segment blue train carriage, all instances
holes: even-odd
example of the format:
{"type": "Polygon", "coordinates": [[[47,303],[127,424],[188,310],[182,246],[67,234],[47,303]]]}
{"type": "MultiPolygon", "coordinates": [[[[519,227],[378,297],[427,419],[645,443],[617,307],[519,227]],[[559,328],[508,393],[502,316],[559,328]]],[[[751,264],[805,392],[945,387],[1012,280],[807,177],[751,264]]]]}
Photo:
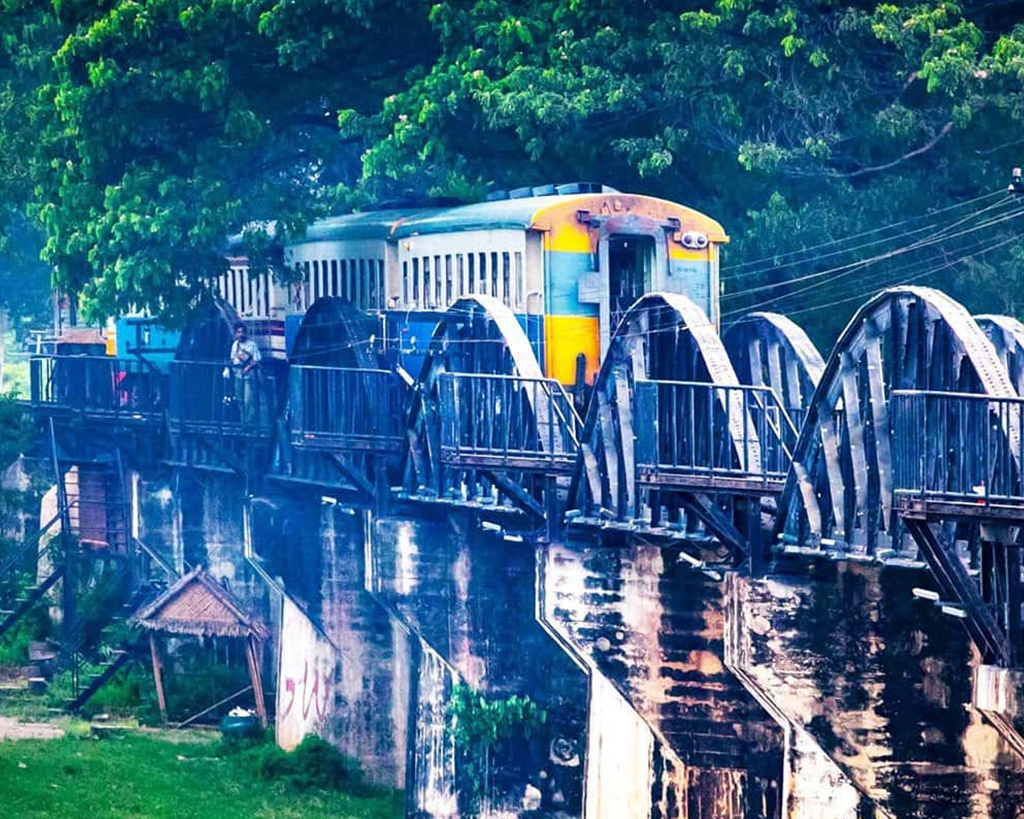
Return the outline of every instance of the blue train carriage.
{"type": "Polygon", "coordinates": [[[515,191],[511,197],[463,206],[389,209],[315,221],[303,238],[285,247],[285,263],[297,268],[301,279],[289,288],[253,282],[241,260],[228,271],[218,292],[245,317],[256,316],[246,300],[253,288],[268,319],[284,311],[284,338],[290,343],[306,310],[319,297],[338,296],[376,317],[381,330],[374,343],[399,351],[404,368],[416,375],[440,315],[461,297],[478,293],[495,297],[514,310],[548,376],[570,385],[577,380],[577,359],[582,355],[586,380],[591,383],[619,316],[642,294],[653,291],[682,292],[699,305],[717,327],[719,245],[729,240],[717,222],[689,208],[657,198],[622,193],[590,184],[515,191]],[[231,276],[251,282],[249,290],[237,282],[233,289],[231,276]]]}

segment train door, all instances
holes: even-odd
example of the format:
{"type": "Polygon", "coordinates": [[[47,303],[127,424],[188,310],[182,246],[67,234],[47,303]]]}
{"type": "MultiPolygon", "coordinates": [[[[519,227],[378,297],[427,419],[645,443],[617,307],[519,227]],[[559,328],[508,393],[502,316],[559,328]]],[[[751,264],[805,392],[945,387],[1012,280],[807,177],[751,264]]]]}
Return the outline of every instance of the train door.
{"type": "Polygon", "coordinates": [[[628,308],[645,293],[651,290],[651,277],[655,254],[654,237],[631,235],[610,235],[608,242],[608,258],[607,275],[609,294],[609,331],[613,334],[628,308]]]}
{"type": "Polygon", "coordinates": [[[650,219],[628,215],[607,220],[601,227],[598,245],[598,285],[590,297],[599,304],[600,351],[602,359],[612,336],[622,317],[632,304],[644,294],[655,290],[664,279],[667,268],[667,253],[664,227],[650,219]]]}

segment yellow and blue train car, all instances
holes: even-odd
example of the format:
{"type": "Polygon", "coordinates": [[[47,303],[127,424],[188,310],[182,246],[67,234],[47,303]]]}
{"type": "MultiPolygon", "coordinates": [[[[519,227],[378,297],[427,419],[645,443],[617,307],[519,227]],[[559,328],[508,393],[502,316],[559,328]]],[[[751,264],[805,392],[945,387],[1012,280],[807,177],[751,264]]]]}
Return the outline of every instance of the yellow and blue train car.
{"type": "Polygon", "coordinates": [[[729,239],[717,222],[690,208],[664,200],[581,183],[522,190],[481,203],[447,207],[396,208],[324,219],[313,223],[303,238],[285,247],[285,262],[299,271],[294,286],[278,288],[267,279],[254,282],[240,260],[218,281],[218,292],[244,317],[283,321],[286,342],[292,338],[304,313],[318,297],[340,296],[380,320],[380,343],[400,351],[405,368],[415,373],[441,313],[466,295],[488,295],[501,301],[516,314],[548,376],[570,385],[576,380],[581,355],[587,382],[592,380],[619,317],[642,294],[655,291],[683,293],[701,306],[713,324],[719,323],[718,272],[720,246],[729,239]]]}

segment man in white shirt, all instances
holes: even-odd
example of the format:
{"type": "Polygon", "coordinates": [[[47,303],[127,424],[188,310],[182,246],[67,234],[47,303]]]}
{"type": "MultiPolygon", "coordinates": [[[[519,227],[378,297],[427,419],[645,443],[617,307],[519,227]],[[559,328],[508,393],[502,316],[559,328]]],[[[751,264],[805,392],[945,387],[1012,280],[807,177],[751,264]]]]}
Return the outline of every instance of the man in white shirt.
{"type": "Polygon", "coordinates": [[[235,395],[241,398],[241,419],[243,424],[251,425],[259,421],[258,366],[261,360],[261,354],[257,344],[247,337],[247,330],[244,323],[239,322],[234,325],[234,339],[230,352],[230,365],[234,377],[235,395]]]}

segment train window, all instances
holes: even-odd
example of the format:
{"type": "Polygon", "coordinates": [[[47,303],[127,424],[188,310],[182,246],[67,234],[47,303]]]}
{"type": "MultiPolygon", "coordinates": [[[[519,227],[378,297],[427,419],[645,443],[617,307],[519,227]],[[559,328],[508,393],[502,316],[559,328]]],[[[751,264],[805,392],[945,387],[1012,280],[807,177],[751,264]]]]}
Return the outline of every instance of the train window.
{"type": "Polygon", "coordinates": [[[498,253],[492,251],[491,256],[491,265],[490,269],[491,279],[491,287],[490,294],[497,299],[499,296],[499,282],[498,259],[498,253]]]}
{"type": "Polygon", "coordinates": [[[413,258],[413,298],[412,300],[415,307],[420,307],[419,296],[419,258],[413,258]]]}
{"type": "Polygon", "coordinates": [[[237,304],[237,298],[235,270],[231,268],[230,273],[230,283],[231,285],[229,301],[233,306],[237,304]]]}
{"type": "Polygon", "coordinates": [[[510,281],[511,273],[510,256],[510,252],[502,252],[502,295],[503,301],[506,306],[510,305],[511,292],[510,281]]]}
{"type": "Polygon", "coordinates": [[[487,253],[478,253],[479,272],[479,293],[483,295],[488,293],[487,288],[487,274],[486,265],[487,253]]]}
{"type": "Polygon", "coordinates": [[[408,261],[403,261],[402,266],[402,292],[403,304],[407,307],[409,303],[409,276],[408,261]]]}
{"type": "Polygon", "coordinates": [[[453,300],[453,280],[452,257],[451,255],[445,255],[445,304],[450,305],[453,300]]]}
{"type": "Polygon", "coordinates": [[[338,274],[339,276],[338,260],[331,260],[331,289],[330,296],[336,296],[339,294],[339,285],[338,274]]]}
{"type": "Polygon", "coordinates": [[[434,272],[434,307],[443,307],[442,298],[443,283],[441,265],[441,257],[437,254],[434,258],[433,268],[434,272]]]}
{"type": "Polygon", "coordinates": [[[267,272],[262,273],[262,282],[264,302],[265,312],[265,316],[269,318],[271,310],[270,304],[271,284],[270,274],[267,272]]]}
{"type": "Polygon", "coordinates": [[[312,291],[314,300],[318,299],[321,295],[321,285],[320,266],[318,261],[314,260],[312,263],[312,291]]]}
{"type": "Polygon", "coordinates": [[[341,259],[343,260],[339,260],[339,295],[345,298],[348,298],[348,290],[347,283],[348,269],[347,260],[341,259]]]}
{"type": "Polygon", "coordinates": [[[468,291],[471,295],[475,293],[475,255],[471,253],[467,254],[468,274],[468,291]]]}
{"type": "Polygon", "coordinates": [[[359,277],[357,286],[358,288],[358,305],[360,309],[365,309],[367,305],[367,290],[366,259],[359,259],[358,262],[359,277]]]}
{"type": "Polygon", "coordinates": [[[515,301],[516,305],[522,308],[524,299],[523,286],[523,276],[522,253],[517,251],[514,255],[515,291],[515,301]]]}
{"type": "Polygon", "coordinates": [[[367,260],[368,297],[367,308],[375,308],[377,305],[377,280],[375,268],[375,264],[373,260],[367,260]]]}
{"type": "Polygon", "coordinates": [[[431,306],[431,278],[430,257],[425,256],[422,260],[423,270],[423,306],[428,310],[431,306]]]}
{"type": "Polygon", "coordinates": [[[458,289],[458,296],[460,297],[465,293],[464,268],[464,259],[462,254],[457,254],[456,257],[458,289]]]}
{"type": "Polygon", "coordinates": [[[320,287],[320,295],[323,297],[330,295],[329,290],[330,285],[329,274],[329,262],[326,260],[322,260],[320,266],[320,276],[321,280],[320,287]]]}
{"type": "Polygon", "coordinates": [[[377,262],[378,298],[378,307],[382,309],[386,307],[386,292],[385,281],[384,260],[380,258],[377,262]]]}

